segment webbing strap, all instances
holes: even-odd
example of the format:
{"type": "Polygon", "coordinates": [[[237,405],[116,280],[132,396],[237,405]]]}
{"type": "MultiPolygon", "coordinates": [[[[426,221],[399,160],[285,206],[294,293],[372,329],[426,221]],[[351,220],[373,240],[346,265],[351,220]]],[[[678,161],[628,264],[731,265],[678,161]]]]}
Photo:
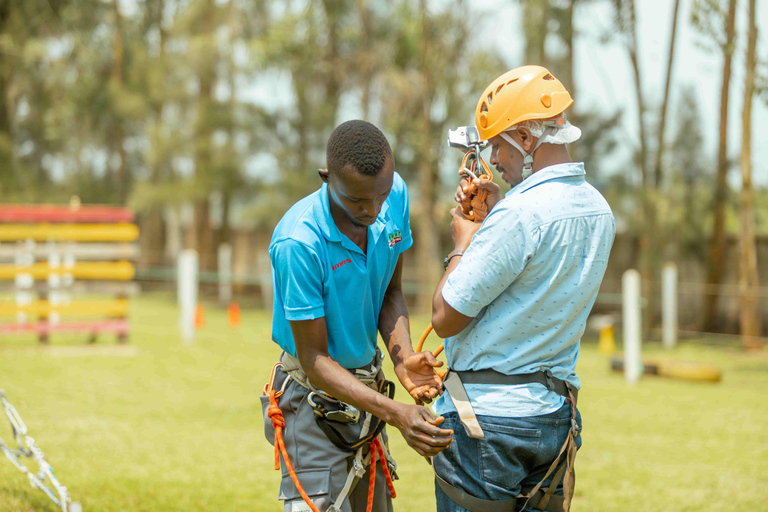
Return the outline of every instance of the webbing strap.
{"type": "MultiPolygon", "coordinates": [[[[523,508],[529,505],[539,509],[557,512],[569,511],[574,491],[575,483],[574,465],[577,448],[575,439],[578,434],[578,427],[576,423],[576,409],[578,390],[571,384],[554,376],[550,371],[541,371],[529,374],[506,375],[491,369],[474,371],[449,371],[442,383],[448,392],[457,411],[461,422],[470,437],[482,439],[484,435],[472,407],[463,384],[516,384],[539,383],[564,397],[571,408],[571,427],[557,456],[540,482],[527,493],[517,498],[526,499],[523,508]],[[563,479],[564,497],[553,495],[554,490],[563,479]],[[542,490],[543,482],[554,473],[549,489],[542,490]]],[[[495,502],[476,498],[450,485],[435,473],[436,480],[446,494],[455,502],[471,512],[500,512],[510,510],[514,511],[514,503],[510,509],[505,505],[498,505],[503,508],[491,508],[495,502]],[[463,502],[472,505],[467,507],[463,502]]]]}
{"type": "Polygon", "coordinates": [[[552,391],[568,399],[570,398],[569,392],[573,394],[576,399],[578,396],[578,390],[571,385],[569,391],[569,386],[567,382],[554,376],[550,371],[540,371],[528,374],[507,375],[499,372],[493,369],[482,369],[484,370],[462,371],[451,371],[458,374],[462,383],[467,384],[490,384],[513,385],[521,384],[538,383],[543,385],[552,391]]]}
{"type": "Polygon", "coordinates": [[[484,434],[478,422],[472,405],[462,383],[462,380],[457,373],[453,371],[449,371],[444,378],[443,383],[444,388],[447,390],[460,419],[461,423],[470,437],[478,439],[484,438],[484,434]]]}
{"type": "MultiPolygon", "coordinates": [[[[445,494],[455,503],[465,509],[471,512],[514,512],[519,499],[527,497],[523,495],[516,498],[504,500],[487,500],[478,498],[450,484],[435,473],[436,481],[445,494]]],[[[535,508],[550,512],[564,512],[564,498],[550,493],[549,499],[544,503],[542,508],[539,508],[540,503],[549,491],[540,489],[528,500],[527,504],[535,508]]],[[[551,488],[553,491],[557,483],[553,483],[551,488]]]]}

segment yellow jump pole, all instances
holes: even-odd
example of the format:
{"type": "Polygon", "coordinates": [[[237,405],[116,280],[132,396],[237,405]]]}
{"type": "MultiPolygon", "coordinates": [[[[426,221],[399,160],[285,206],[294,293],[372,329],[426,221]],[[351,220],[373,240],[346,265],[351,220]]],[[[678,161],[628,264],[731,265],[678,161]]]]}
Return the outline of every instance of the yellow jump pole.
{"type": "Polygon", "coordinates": [[[52,305],[48,300],[41,300],[25,305],[19,305],[14,302],[8,301],[0,302],[0,316],[15,316],[20,312],[30,316],[36,316],[49,317],[53,312],[63,316],[107,316],[114,317],[126,315],[129,307],[127,299],[119,299],[110,301],[100,300],[86,300],[52,305]]]}
{"type": "MultiPolygon", "coordinates": [[[[128,281],[133,279],[135,272],[134,265],[126,261],[116,262],[77,262],[66,271],[75,279],[84,280],[105,280],[128,281]]],[[[36,280],[43,280],[53,273],[59,274],[65,272],[60,268],[52,268],[48,262],[40,262],[27,266],[19,266],[11,264],[0,264],[0,280],[13,280],[19,274],[29,274],[36,280]]]]}
{"type": "Polygon", "coordinates": [[[0,242],[4,242],[31,239],[37,241],[100,242],[130,242],[138,239],[139,231],[137,225],[126,223],[116,224],[0,224],[0,242]]]}

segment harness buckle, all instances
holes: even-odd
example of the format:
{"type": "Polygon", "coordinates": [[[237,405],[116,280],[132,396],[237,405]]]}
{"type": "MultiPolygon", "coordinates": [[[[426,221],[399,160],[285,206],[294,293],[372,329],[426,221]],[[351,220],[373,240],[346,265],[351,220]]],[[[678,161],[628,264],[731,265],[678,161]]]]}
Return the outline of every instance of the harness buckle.
{"type": "Polygon", "coordinates": [[[571,433],[574,438],[578,436],[579,434],[579,428],[578,424],[576,420],[572,418],[571,421],[571,433]]]}
{"type": "Polygon", "coordinates": [[[361,414],[359,409],[344,402],[340,401],[336,401],[336,403],[339,408],[338,410],[330,410],[325,406],[316,402],[315,398],[319,396],[316,392],[310,392],[307,396],[307,401],[317,415],[319,413],[322,417],[330,421],[334,421],[340,423],[353,424],[358,422],[361,414]]]}
{"type": "Polygon", "coordinates": [[[545,373],[546,383],[547,388],[551,391],[556,392],[556,389],[555,384],[553,379],[554,377],[553,373],[549,369],[544,372],[545,373]]]}

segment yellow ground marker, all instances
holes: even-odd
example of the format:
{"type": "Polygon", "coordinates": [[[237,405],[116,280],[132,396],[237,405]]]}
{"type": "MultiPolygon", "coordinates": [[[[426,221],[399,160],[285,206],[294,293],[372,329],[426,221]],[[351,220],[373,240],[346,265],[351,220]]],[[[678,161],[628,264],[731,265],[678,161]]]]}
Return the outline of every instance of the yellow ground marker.
{"type": "Polygon", "coordinates": [[[130,242],[138,239],[139,231],[136,225],[128,223],[104,224],[43,224],[0,224],[0,241],[4,242],[31,239],[37,241],[46,241],[50,240],[59,241],[90,242],[130,242]]]}
{"type": "MultiPolygon", "coordinates": [[[[70,268],[65,268],[62,264],[53,270],[60,275],[68,272],[77,280],[108,280],[127,281],[133,279],[135,272],[134,265],[126,261],[116,262],[77,262],[70,268]]],[[[19,274],[31,274],[35,280],[47,279],[53,272],[48,262],[39,262],[29,266],[19,266],[11,264],[0,264],[0,280],[13,280],[19,274]]]]}

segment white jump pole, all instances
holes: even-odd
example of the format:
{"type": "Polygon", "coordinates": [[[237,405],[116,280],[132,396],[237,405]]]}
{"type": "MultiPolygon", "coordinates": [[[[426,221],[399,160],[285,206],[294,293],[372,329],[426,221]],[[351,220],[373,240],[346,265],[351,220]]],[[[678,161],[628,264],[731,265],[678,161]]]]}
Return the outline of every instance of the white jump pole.
{"type": "Polygon", "coordinates": [[[674,348],[677,342],[678,326],[677,282],[677,266],[673,263],[668,263],[663,266],[662,275],[662,336],[663,346],[668,349],[674,348]]]}
{"type": "Polygon", "coordinates": [[[180,252],[178,260],[178,300],[180,311],[180,329],[182,338],[186,343],[190,343],[194,341],[195,333],[195,313],[197,304],[198,282],[198,253],[194,250],[184,250],[180,252]]]}
{"type": "Polygon", "coordinates": [[[640,274],[637,270],[629,269],[622,276],[623,314],[624,369],[626,381],[631,384],[637,382],[642,371],[641,354],[641,302],[640,287],[641,279],[640,274]]]}
{"type": "Polygon", "coordinates": [[[230,303],[232,299],[232,249],[231,245],[225,243],[218,246],[218,266],[219,288],[219,299],[220,303],[225,305],[230,303]]]}

